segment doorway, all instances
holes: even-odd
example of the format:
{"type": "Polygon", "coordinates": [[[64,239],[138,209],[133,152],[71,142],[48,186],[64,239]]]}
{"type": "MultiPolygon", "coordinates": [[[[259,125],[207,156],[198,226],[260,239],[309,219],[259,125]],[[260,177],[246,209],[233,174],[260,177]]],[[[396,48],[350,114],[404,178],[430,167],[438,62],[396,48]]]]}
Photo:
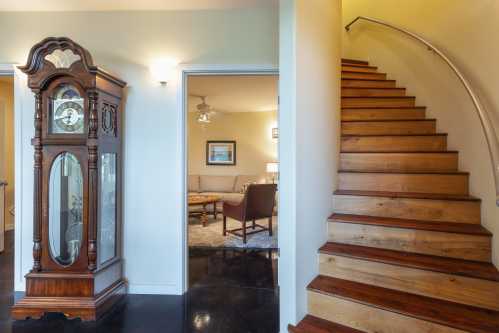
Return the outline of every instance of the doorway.
{"type": "Polygon", "coordinates": [[[278,216],[278,73],[267,72],[205,72],[187,73],[184,78],[185,154],[186,189],[185,193],[186,265],[186,284],[189,322],[195,330],[212,332],[223,322],[232,331],[259,332],[264,325],[267,332],[278,332],[278,281],[277,277],[278,245],[277,239],[279,227],[278,216]]]}
{"type": "MultiPolygon", "coordinates": [[[[0,307],[10,307],[14,300],[14,215],[15,211],[14,206],[14,78],[11,72],[0,72],[0,269],[0,299],[4,300],[0,303],[0,307]]],[[[2,318],[0,318],[0,332],[2,325],[2,318]]]]}

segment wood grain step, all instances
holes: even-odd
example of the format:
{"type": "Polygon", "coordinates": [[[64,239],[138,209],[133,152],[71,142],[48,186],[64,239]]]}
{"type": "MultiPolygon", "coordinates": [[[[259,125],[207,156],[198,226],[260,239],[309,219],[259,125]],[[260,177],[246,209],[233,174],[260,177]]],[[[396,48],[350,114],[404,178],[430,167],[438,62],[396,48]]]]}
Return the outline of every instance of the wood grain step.
{"type": "MultiPolygon", "coordinates": [[[[345,255],[341,252],[337,253],[333,250],[328,253],[321,251],[319,255],[319,270],[322,275],[393,289],[455,302],[498,311],[499,307],[498,301],[499,297],[499,282],[468,277],[418,268],[413,268],[401,262],[391,263],[372,260],[370,256],[356,255],[358,256],[345,255]]],[[[403,252],[337,243],[328,243],[343,246],[350,246],[358,248],[371,249],[365,252],[369,255],[375,251],[390,251],[394,253],[405,253],[403,252]]],[[[434,258],[433,261],[446,260],[449,258],[408,253],[398,257],[410,260],[410,256],[420,256],[434,258]]],[[[464,260],[455,259],[455,261],[468,262],[464,260]]]]}
{"type": "Polygon", "coordinates": [[[296,333],[364,333],[358,330],[335,323],[316,317],[310,315],[306,315],[304,319],[301,320],[299,324],[295,327],[291,325],[288,328],[289,332],[296,333]]]}
{"type": "Polygon", "coordinates": [[[484,262],[491,262],[491,236],[438,231],[428,230],[424,229],[431,229],[422,224],[419,228],[402,228],[397,225],[391,226],[384,224],[367,224],[364,222],[345,222],[332,219],[328,224],[328,241],[332,242],[386,249],[429,255],[484,262]]]}
{"type": "Polygon", "coordinates": [[[451,332],[494,333],[499,332],[499,312],[433,298],[366,284],[329,277],[321,275],[315,278],[308,286],[309,294],[309,314],[334,322],[370,332],[424,333],[451,332]]]}
{"type": "Polygon", "coordinates": [[[340,153],[340,158],[339,169],[346,171],[358,171],[371,172],[375,171],[402,172],[453,172],[458,170],[458,153],[453,151],[446,151],[444,152],[426,152],[420,153],[416,152],[400,153],[389,153],[384,152],[380,153],[340,153]]]}
{"type": "Polygon", "coordinates": [[[361,79],[380,80],[384,80],[388,77],[386,73],[362,73],[350,71],[342,71],[341,76],[342,79],[361,79]]]}
{"type": "Polygon", "coordinates": [[[363,73],[376,73],[378,68],[373,66],[361,65],[363,66],[348,64],[342,64],[342,71],[354,72],[363,73]]]}
{"type": "Polygon", "coordinates": [[[414,96],[409,96],[381,97],[370,97],[354,96],[349,97],[341,97],[341,108],[353,108],[380,107],[415,107],[415,100],[416,100],[414,96]]]}
{"type": "Polygon", "coordinates": [[[492,237],[492,235],[489,231],[479,224],[470,224],[446,222],[440,222],[420,220],[393,218],[359,215],[334,213],[328,218],[329,222],[359,224],[378,226],[384,226],[393,228],[410,229],[440,232],[482,236],[488,237],[492,237]]]}
{"type": "Polygon", "coordinates": [[[390,97],[399,96],[406,96],[406,88],[364,88],[342,87],[341,92],[342,97],[356,96],[369,97],[381,97],[386,96],[390,97]]]}
{"type": "Polygon", "coordinates": [[[398,135],[402,134],[406,135],[415,134],[413,135],[424,134],[436,134],[436,119],[414,119],[412,120],[380,120],[358,121],[341,121],[341,131],[342,135],[398,135]]]}
{"type": "Polygon", "coordinates": [[[421,193],[406,193],[390,192],[368,191],[352,191],[338,190],[334,192],[333,202],[334,212],[341,214],[354,214],[370,216],[398,218],[442,222],[452,222],[461,223],[480,224],[481,212],[481,203],[479,199],[469,196],[445,195],[421,193]]]}
{"type": "Polygon", "coordinates": [[[369,63],[369,62],[362,60],[350,59],[346,58],[342,58],[341,60],[342,64],[345,63],[361,65],[368,65],[369,63]]]}
{"type": "Polygon", "coordinates": [[[371,88],[396,88],[396,80],[377,79],[347,78],[342,77],[341,82],[341,87],[344,88],[350,87],[371,88]]]}
{"type": "Polygon", "coordinates": [[[341,136],[341,152],[404,152],[419,151],[417,152],[442,151],[447,149],[447,134],[432,134],[428,135],[392,135],[350,136],[341,136]]]}
{"type": "Polygon", "coordinates": [[[320,248],[319,252],[322,254],[340,256],[350,258],[361,259],[367,261],[377,262],[391,265],[411,268],[440,273],[490,281],[493,282],[499,282],[499,272],[493,264],[473,261],[434,256],[383,249],[330,242],[320,248]]]}
{"type": "Polygon", "coordinates": [[[398,192],[421,193],[451,194],[456,195],[467,195],[469,190],[468,186],[469,180],[469,174],[460,172],[448,173],[416,173],[375,172],[366,172],[338,171],[338,190],[356,190],[375,191],[398,192]]]}
{"type": "Polygon", "coordinates": [[[418,119],[425,119],[426,107],[415,107],[413,108],[387,108],[383,109],[377,108],[368,108],[342,109],[341,116],[341,121],[385,120],[398,120],[403,119],[407,120],[418,119]]]}

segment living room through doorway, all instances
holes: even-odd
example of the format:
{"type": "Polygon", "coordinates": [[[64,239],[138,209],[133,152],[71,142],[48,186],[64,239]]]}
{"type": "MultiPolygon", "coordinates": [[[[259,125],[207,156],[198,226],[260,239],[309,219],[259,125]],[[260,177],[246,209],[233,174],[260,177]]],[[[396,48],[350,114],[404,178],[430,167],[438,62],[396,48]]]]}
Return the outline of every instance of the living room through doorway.
{"type": "MultiPolygon", "coordinates": [[[[186,108],[187,156],[187,200],[188,274],[189,298],[192,302],[209,299],[211,303],[206,305],[206,309],[225,307],[224,315],[233,313],[234,306],[241,309],[237,313],[251,313],[257,317],[260,324],[268,325],[270,331],[277,331],[278,319],[277,271],[278,231],[278,172],[279,168],[278,151],[279,130],[278,123],[278,75],[266,73],[228,75],[196,74],[187,76],[186,108]],[[227,302],[229,298],[238,300],[238,305],[227,302]]],[[[209,330],[217,315],[208,310],[199,320],[200,325],[209,330]]],[[[249,320],[240,322],[245,325],[253,321],[249,320]]],[[[250,327],[244,327],[245,331],[252,331],[250,327]]]]}

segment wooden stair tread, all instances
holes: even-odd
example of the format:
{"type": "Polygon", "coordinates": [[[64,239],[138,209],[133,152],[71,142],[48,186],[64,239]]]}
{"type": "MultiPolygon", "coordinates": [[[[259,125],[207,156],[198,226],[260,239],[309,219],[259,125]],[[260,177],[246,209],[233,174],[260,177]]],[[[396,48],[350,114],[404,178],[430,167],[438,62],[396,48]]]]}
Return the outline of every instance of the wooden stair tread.
{"type": "MultiPolygon", "coordinates": [[[[406,90],[406,88],[398,87],[340,87],[343,89],[355,89],[363,90],[361,89],[370,90],[406,90]]],[[[353,80],[351,79],[345,79],[348,80],[353,80]]],[[[387,80],[382,80],[385,81],[387,80]]],[[[376,81],[375,79],[374,81],[376,81]]]]}
{"type": "Polygon", "coordinates": [[[495,333],[499,332],[499,312],[456,303],[452,302],[390,289],[345,280],[319,275],[308,286],[308,290],[322,294],[340,298],[404,315],[474,333],[495,333]]]}
{"type": "Polygon", "coordinates": [[[345,137],[415,137],[426,136],[424,137],[433,136],[443,136],[447,137],[449,135],[446,133],[428,133],[414,134],[410,133],[408,134],[357,134],[343,134],[340,136],[345,137]]]}
{"type": "Polygon", "coordinates": [[[377,70],[379,68],[376,66],[371,66],[367,64],[351,63],[344,63],[344,62],[340,65],[345,66],[351,67],[366,68],[373,69],[377,70]]]}
{"type": "Polygon", "coordinates": [[[440,175],[469,175],[469,172],[457,171],[449,171],[443,172],[445,171],[403,171],[381,170],[366,171],[346,170],[338,170],[338,173],[351,173],[378,174],[417,174],[440,175]]]}
{"type": "Polygon", "coordinates": [[[341,78],[341,80],[361,81],[375,81],[392,82],[396,82],[396,80],[390,79],[376,79],[358,78],[341,78]]]}
{"type": "Polygon", "coordinates": [[[349,123],[366,123],[387,122],[434,122],[438,120],[432,118],[418,119],[406,119],[400,118],[402,119],[382,119],[378,120],[378,119],[357,120],[343,120],[340,122],[349,123]]]}
{"type": "Polygon", "coordinates": [[[339,152],[342,154],[382,154],[380,155],[387,154],[448,154],[457,154],[460,152],[453,150],[443,150],[441,151],[385,151],[387,152],[379,151],[365,151],[345,152],[339,152]]]}
{"type": "Polygon", "coordinates": [[[293,333],[364,333],[358,330],[325,320],[311,315],[306,315],[300,322],[296,327],[290,325],[288,329],[293,333]]]}
{"type": "Polygon", "coordinates": [[[347,190],[337,190],[333,192],[336,195],[343,195],[366,196],[380,197],[397,198],[408,198],[419,199],[442,200],[471,201],[481,201],[481,199],[468,195],[458,195],[444,194],[422,193],[398,192],[371,191],[347,190]]]}
{"type": "Polygon", "coordinates": [[[479,224],[458,223],[448,222],[439,222],[418,220],[370,216],[333,213],[329,218],[329,222],[359,224],[380,226],[405,229],[413,229],[420,230],[462,234],[486,236],[491,237],[492,235],[489,231],[479,224]]]}
{"type": "Polygon", "coordinates": [[[342,58],[341,61],[343,63],[350,63],[361,64],[368,65],[368,62],[367,61],[354,59],[342,58]]]}
{"type": "MultiPolygon", "coordinates": [[[[379,109],[426,109],[426,107],[424,106],[356,106],[354,107],[343,107],[340,109],[345,110],[352,110],[361,109],[365,110],[374,109],[374,110],[379,109]]],[[[400,96],[398,98],[402,98],[405,96],[400,96]]],[[[397,98],[396,95],[394,98],[397,98]]],[[[342,98],[346,98],[348,97],[344,97],[342,98]]],[[[371,98],[373,97],[369,97],[367,98],[371,98]]]]}
{"type": "Polygon", "coordinates": [[[340,98],[345,99],[354,99],[352,98],[359,99],[359,98],[366,99],[414,99],[417,97],[413,96],[363,96],[357,95],[359,96],[343,96],[340,98]]]}
{"type": "Polygon", "coordinates": [[[442,273],[499,282],[499,272],[493,264],[481,262],[444,257],[406,252],[356,245],[352,245],[340,243],[329,242],[320,248],[319,252],[325,254],[378,262],[388,264],[425,270],[442,273]]]}

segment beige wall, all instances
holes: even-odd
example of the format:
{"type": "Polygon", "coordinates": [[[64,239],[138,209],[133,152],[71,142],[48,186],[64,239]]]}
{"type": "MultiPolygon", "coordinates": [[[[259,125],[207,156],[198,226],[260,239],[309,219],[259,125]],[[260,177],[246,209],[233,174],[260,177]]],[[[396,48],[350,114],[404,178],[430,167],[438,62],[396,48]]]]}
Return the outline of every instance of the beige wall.
{"type": "MultiPolygon", "coordinates": [[[[374,65],[379,66],[381,71],[389,72],[389,77],[398,80],[400,86],[407,86],[409,94],[417,96],[417,104],[428,106],[428,116],[438,119],[438,131],[449,133],[449,149],[460,150],[460,170],[471,172],[471,193],[482,199],[483,224],[494,233],[494,262],[499,265],[499,209],[495,204],[495,192],[492,169],[484,137],[477,117],[465,91],[456,78],[439,58],[417,42],[389,29],[377,27],[369,23],[362,23],[352,28],[350,33],[344,33],[344,56],[369,60],[374,65]]],[[[499,119],[499,67],[496,62],[499,57],[499,43],[496,42],[499,29],[499,1],[495,0],[470,1],[466,0],[440,0],[436,1],[418,0],[405,1],[395,0],[345,0],[343,4],[343,21],[344,25],[358,15],[368,16],[384,20],[417,33],[423,36],[447,54],[456,64],[470,81],[481,97],[483,102],[495,119],[499,119]]],[[[499,129],[499,121],[495,121],[496,127],[499,129]]]]}
{"type": "MultiPolygon", "coordinates": [[[[279,150],[281,166],[280,177],[280,207],[291,207],[287,210],[280,209],[279,240],[281,254],[279,262],[279,275],[281,292],[280,305],[281,323],[296,323],[307,313],[307,296],[306,287],[318,273],[317,249],[327,241],[327,219],[332,211],[332,192],[335,188],[338,162],[340,99],[341,17],[341,0],[281,0],[280,31],[281,35],[280,46],[280,93],[281,99],[279,124],[281,129],[279,150]],[[295,292],[286,292],[291,289],[295,292]]],[[[281,326],[281,332],[287,332],[286,326],[281,326]]]]}
{"type": "Polygon", "coordinates": [[[190,112],[188,116],[188,149],[189,174],[216,175],[266,175],[266,162],[277,161],[277,140],[272,138],[271,127],[277,127],[277,112],[244,112],[218,113],[212,120],[211,124],[201,124],[196,121],[196,113],[190,112]],[[207,140],[237,140],[236,166],[206,166],[206,144],[207,140]]]}
{"type": "Polygon", "coordinates": [[[3,178],[8,182],[8,186],[5,189],[5,220],[6,228],[10,229],[14,227],[14,217],[9,213],[9,209],[14,206],[14,122],[14,92],[13,79],[9,83],[7,79],[6,81],[0,81],[0,104],[4,104],[2,108],[0,105],[0,116],[3,122],[3,126],[0,126],[0,144],[2,147],[0,150],[0,179],[3,178]]]}

